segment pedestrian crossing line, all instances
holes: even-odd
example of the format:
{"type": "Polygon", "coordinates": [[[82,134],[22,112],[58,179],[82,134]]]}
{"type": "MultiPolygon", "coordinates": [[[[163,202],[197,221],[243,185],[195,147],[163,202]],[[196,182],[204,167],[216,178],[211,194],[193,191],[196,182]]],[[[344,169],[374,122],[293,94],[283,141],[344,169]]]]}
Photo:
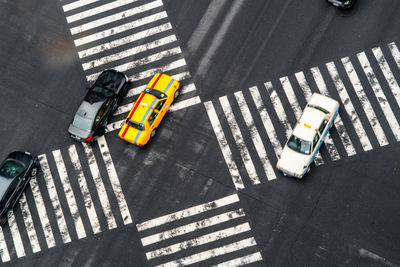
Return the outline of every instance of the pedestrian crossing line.
{"type": "Polygon", "coordinates": [[[363,127],[358,115],[352,103],[344,85],[341,79],[334,63],[329,61],[326,66],[331,77],[338,92],[342,102],[356,132],[359,138],[361,144],[364,151],[368,151],[372,149],[372,146],[363,127]]]}
{"type": "Polygon", "coordinates": [[[0,253],[1,259],[3,263],[6,262],[10,261],[10,257],[6,242],[5,241],[4,232],[3,234],[3,229],[4,228],[0,227],[0,253]]]}
{"type": "Polygon", "coordinates": [[[82,143],[86,155],[88,160],[89,166],[93,180],[95,184],[99,199],[105,216],[107,221],[108,227],[110,230],[115,228],[117,227],[115,219],[113,214],[111,208],[109,201],[103,181],[100,175],[100,174],[96,159],[94,156],[92,148],[88,145],[84,143],[82,143]]]}
{"type": "Polygon", "coordinates": [[[123,221],[125,225],[133,222],[125,199],[114,165],[104,135],[96,139],[99,146],[106,168],[112,187],[117,200],[118,205],[122,216],[123,221]]]}
{"type": "Polygon", "coordinates": [[[350,57],[346,57],[341,59],[346,71],[348,76],[364,110],[370,124],[375,134],[380,145],[381,146],[387,145],[388,141],[384,132],[374,111],[371,104],[368,99],[365,93],[363,86],[362,86],[357,74],[354,69],[354,68],[349,58],[350,57]]]}
{"type": "Polygon", "coordinates": [[[157,0],[140,6],[124,11],[99,19],[90,22],[71,28],[70,29],[71,34],[74,35],[86,31],[120,20],[130,17],[155,8],[163,6],[163,4],[161,0],[157,0]]]}
{"type": "Polygon", "coordinates": [[[239,127],[237,123],[230,105],[226,96],[219,98],[222,108],[226,117],[232,133],[240,153],[242,159],[250,179],[253,183],[259,183],[259,179],[250,155],[248,150],[245,144],[239,127]]]}
{"type": "MultiPolygon", "coordinates": [[[[242,115],[249,130],[251,137],[253,143],[255,148],[263,167],[265,173],[268,180],[276,179],[276,176],[272,166],[271,165],[269,160],[263,143],[257,129],[255,125],[249,109],[245,100],[242,91],[234,92],[234,95],[239,106],[242,115]]],[[[257,177],[257,180],[252,180],[252,184],[257,184],[261,182],[257,177]]]]}
{"type": "Polygon", "coordinates": [[[57,222],[60,232],[63,243],[67,243],[71,241],[71,240],[62,209],[60,203],[51,172],[48,163],[46,155],[43,154],[38,157],[43,175],[50,198],[56,217],[57,222]]]}
{"type": "Polygon", "coordinates": [[[393,42],[388,44],[388,47],[396,63],[398,68],[400,69],[400,53],[395,43],[393,42]]]}
{"type": "Polygon", "coordinates": [[[26,199],[25,193],[22,193],[21,197],[19,201],[24,221],[26,232],[27,230],[28,238],[29,238],[33,254],[34,253],[38,252],[41,250],[37,235],[34,226],[32,218],[30,211],[29,206],[26,199]]]}
{"type": "MultiPolygon", "coordinates": [[[[355,155],[356,153],[355,149],[350,138],[342,121],[340,114],[338,113],[334,121],[334,124],[337,131],[342,142],[348,157],[355,155]]],[[[314,67],[310,69],[319,91],[322,94],[328,96],[330,95],[327,88],[326,84],[323,79],[320,71],[318,67],[314,67]]]]}
{"type": "MultiPolygon", "coordinates": [[[[302,114],[302,110],[298,101],[296,97],[293,89],[287,76],[280,78],[280,81],[284,90],[286,96],[294,112],[297,122],[300,118],[302,114]]],[[[321,155],[319,151],[318,151],[314,159],[315,164],[318,166],[323,164],[324,162],[321,155]]]]}
{"type": "Polygon", "coordinates": [[[86,210],[90,223],[92,230],[94,234],[101,232],[101,230],[100,226],[94,205],[86,182],[78,155],[75,145],[71,145],[68,149],[69,154],[71,162],[75,170],[78,174],[78,176],[77,174],[79,186],[84,200],[86,210]]]}
{"type": "Polygon", "coordinates": [[[256,252],[242,257],[231,260],[215,265],[213,266],[216,267],[221,267],[236,266],[240,266],[252,263],[257,261],[261,261],[262,259],[260,252],[256,252]]]}
{"type": "Polygon", "coordinates": [[[50,224],[47,214],[46,208],[39,188],[36,176],[31,178],[30,183],[31,191],[32,191],[37,210],[40,211],[39,217],[46,242],[48,248],[54,247],[56,245],[51,225],[50,224]]]}
{"type": "Polygon", "coordinates": [[[15,217],[13,210],[9,210],[7,215],[8,217],[8,225],[9,225],[12,238],[14,245],[15,251],[18,258],[25,256],[25,251],[21,237],[20,233],[15,217]]]}
{"type": "Polygon", "coordinates": [[[68,4],[62,6],[64,12],[67,12],[89,4],[95,3],[96,2],[100,0],[77,0],[79,1],[72,2],[68,4]]]}
{"type": "MultiPolygon", "coordinates": [[[[294,74],[303,92],[307,102],[308,102],[312,95],[312,93],[311,89],[308,84],[304,74],[303,72],[298,72],[294,74]]],[[[335,161],[340,159],[340,156],[334,143],[329,132],[328,132],[324,140],[324,143],[329,153],[332,160],[335,161]]]]}
{"type": "Polygon", "coordinates": [[[60,150],[53,150],[52,152],[56,165],[59,176],[67,201],[74,222],[77,235],[79,239],[86,237],[86,233],[82,222],[78,208],[70,182],[68,176],[64,162],[60,150]]]}
{"type": "Polygon", "coordinates": [[[367,58],[365,53],[362,52],[357,54],[360,63],[365,73],[378,101],[390,127],[397,141],[400,141],[400,126],[392,110],[382,89],[377,79],[367,58]]]}
{"type": "Polygon", "coordinates": [[[231,150],[230,151],[229,145],[224,134],[214,107],[211,101],[209,101],[204,103],[204,104],[212,126],[226,163],[236,189],[243,189],[244,185],[235,162],[234,162],[231,150]]]}

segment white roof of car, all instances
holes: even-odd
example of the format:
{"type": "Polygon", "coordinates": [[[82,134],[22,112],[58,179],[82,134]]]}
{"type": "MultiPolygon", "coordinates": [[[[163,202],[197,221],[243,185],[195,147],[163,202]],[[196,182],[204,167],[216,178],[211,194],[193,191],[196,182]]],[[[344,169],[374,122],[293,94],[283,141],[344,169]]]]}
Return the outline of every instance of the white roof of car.
{"type": "Polygon", "coordinates": [[[314,108],[308,107],[306,107],[300,119],[296,125],[293,131],[293,134],[298,137],[304,140],[311,141],[314,137],[316,132],[324,119],[326,114],[325,114],[321,111],[314,108]]]}

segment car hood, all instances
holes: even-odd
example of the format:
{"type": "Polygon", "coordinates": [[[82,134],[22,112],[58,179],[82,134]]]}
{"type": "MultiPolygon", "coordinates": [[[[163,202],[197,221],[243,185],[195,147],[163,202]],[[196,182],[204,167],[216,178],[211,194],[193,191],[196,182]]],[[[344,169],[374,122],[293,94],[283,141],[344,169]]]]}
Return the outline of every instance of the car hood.
{"type": "Polygon", "coordinates": [[[295,151],[290,148],[286,146],[285,146],[283,150],[280,158],[278,161],[279,168],[290,172],[295,174],[299,174],[303,173],[304,169],[304,166],[308,165],[309,161],[309,156],[311,155],[305,155],[295,151]]]}
{"type": "Polygon", "coordinates": [[[91,132],[90,130],[85,130],[75,127],[72,123],[69,125],[68,132],[71,134],[81,138],[84,139],[88,138],[90,136],[91,132]]]}

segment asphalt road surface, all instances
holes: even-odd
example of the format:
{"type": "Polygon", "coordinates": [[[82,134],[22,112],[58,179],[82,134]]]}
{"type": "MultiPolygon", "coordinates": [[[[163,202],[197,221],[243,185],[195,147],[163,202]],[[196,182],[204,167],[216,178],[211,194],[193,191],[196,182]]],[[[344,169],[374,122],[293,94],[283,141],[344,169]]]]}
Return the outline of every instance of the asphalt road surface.
{"type": "Polygon", "coordinates": [[[322,1],[234,0],[195,1],[161,0],[126,0],[4,1],[0,2],[0,154],[2,158],[14,150],[30,151],[40,157],[41,171],[32,181],[14,211],[9,214],[9,222],[0,232],[0,257],[4,266],[205,266],[227,266],[400,266],[400,162],[398,158],[400,151],[400,36],[400,2],[396,0],[359,1],[352,11],[340,11],[322,1]],[[340,112],[310,171],[302,181],[285,177],[274,168],[280,151],[312,92],[320,92],[339,100],[340,112]],[[125,72],[132,81],[132,87],[107,128],[107,133],[91,146],[71,140],[66,130],[90,83],[102,69],[115,68],[125,72]],[[143,149],[118,139],[118,130],[145,84],[159,70],[181,81],[182,94],[165,117],[155,138],[143,149]]]}

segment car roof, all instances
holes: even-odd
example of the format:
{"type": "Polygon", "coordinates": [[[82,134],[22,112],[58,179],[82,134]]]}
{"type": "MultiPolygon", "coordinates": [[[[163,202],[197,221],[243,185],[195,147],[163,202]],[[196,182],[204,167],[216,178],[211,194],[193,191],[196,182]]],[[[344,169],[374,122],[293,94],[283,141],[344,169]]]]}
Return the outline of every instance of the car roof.
{"type": "Polygon", "coordinates": [[[308,107],[306,107],[301,117],[296,125],[294,130],[293,131],[293,135],[294,135],[304,140],[311,141],[314,137],[316,132],[324,119],[326,114],[321,111],[314,108],[308,107]]]}
{"type": "MultiPolygon", "coordinates": [[[[142,92],[143,96],[140,102],[131,118],[131,120],[132,120],[139,123],[146,120],[148,116],[152,113],[150,108],[154,107],[154,106],[158,99],[154,96],[150,94],[142,92]]],[[[138,101],[142,97],[139,97],[138,101]]]]}
{"type": "Polygon", "coordinates": [[[125,79],[124,75],[116,70],[110,69],[102,72],[96,80],[94,84],[111,90],[115,92],[116,92],[120,85],[123,79],[125,79]]]}

